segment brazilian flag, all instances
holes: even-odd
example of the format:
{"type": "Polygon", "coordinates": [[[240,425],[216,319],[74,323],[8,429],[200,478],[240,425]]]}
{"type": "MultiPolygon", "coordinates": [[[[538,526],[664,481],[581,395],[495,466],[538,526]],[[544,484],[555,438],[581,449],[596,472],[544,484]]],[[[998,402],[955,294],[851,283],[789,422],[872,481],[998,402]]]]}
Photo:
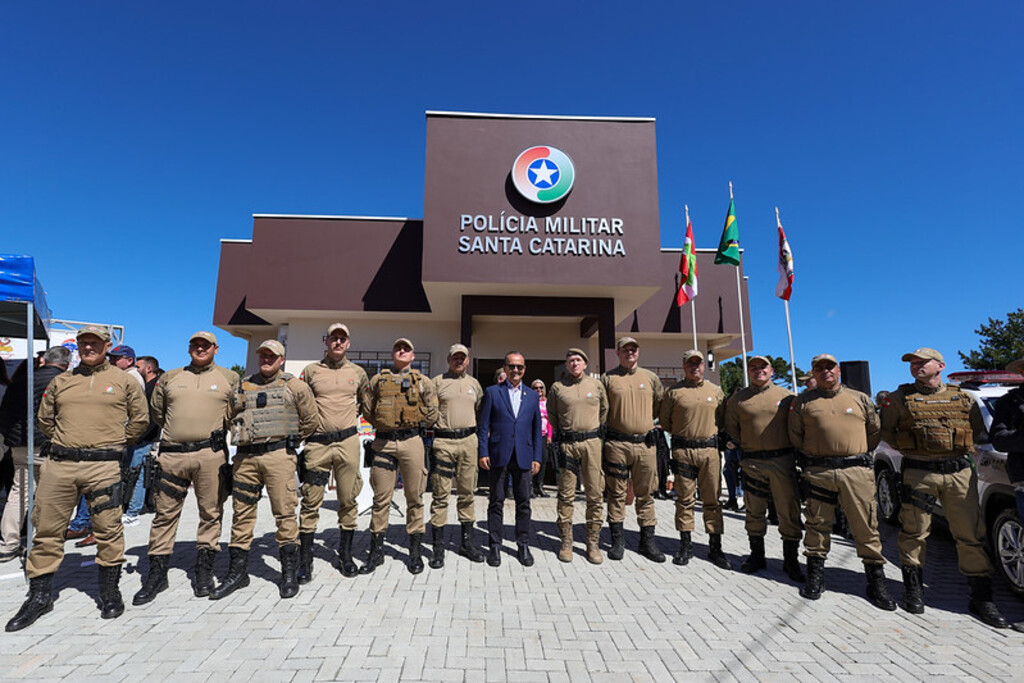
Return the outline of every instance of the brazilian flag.
{"type": "Polygon", "coordinates": [[[726,264],[740,266],[739,238],[738,229],[736,222],[734,202],[731,198],[729,207],[719,246],[714,261],[715,265],[726,264]]]}

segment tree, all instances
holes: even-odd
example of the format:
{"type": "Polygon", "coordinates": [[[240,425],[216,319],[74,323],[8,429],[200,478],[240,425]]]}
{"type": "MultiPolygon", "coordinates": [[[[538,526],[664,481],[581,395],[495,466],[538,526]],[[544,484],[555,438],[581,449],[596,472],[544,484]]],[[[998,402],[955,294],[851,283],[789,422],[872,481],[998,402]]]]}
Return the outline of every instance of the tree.
{"type": "Polygon", "coordinates": [[[239,364],[235,364],[231,366],[230,370],[238,374],[240,378],[244,379],[245,375],[245,367],[239,364]]]}
{"type": "Polygon", "coordinates": [[[980,348],[966,354],[957,351],[965,367],[974,370],[1002,370],[1010,362],[1024,357],[1024,308],[1020,308],[1007,314],[1006,321],[990,318],[975,331],[981,338],[980,348]]]}
{"type": "MultiPolygon", "coordinates": [[[[719,368],[722,390],[728,396],[735,388],[744,386],[742,359],[735,359],[720,364],[719,368]]],[[[771,380],[777,385],[789,388],[789,371],[790,365],[784,358],[767,355],[775,374],[771,380]]],[[[805,373],[797,366],[796,373],[797,377],[805,373]]]]}

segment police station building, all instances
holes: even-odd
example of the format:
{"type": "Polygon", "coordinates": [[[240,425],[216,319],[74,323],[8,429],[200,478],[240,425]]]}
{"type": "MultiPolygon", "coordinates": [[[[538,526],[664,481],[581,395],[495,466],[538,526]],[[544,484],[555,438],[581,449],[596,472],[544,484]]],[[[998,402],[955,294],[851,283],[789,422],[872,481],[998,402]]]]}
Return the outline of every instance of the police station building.
{"type": "MultiPolygon", "coordinates": [[[[592,373],[615,367],[614,339],[627,333],[641,343],[641,363],[667,380],[681,376],[681,354],[693,345],[690,309],[675,307],[680,250],[660,248],[655,119],[642,118],[556,117],[427,112],[424,218],[255,214],[251,240],[222,240],[214,325],[249,342],[248,368],[255,369],[255,350],[262,340],[275,337],[287,344],[287,371],[295,373],[323,355],[325,330],[332,321],[346,322],[353,336],[349,357],[372,373],[389,363],[392,342],[400,335],[414,340],[418,367],[430,376],[445,371],[449,345],[459,341],[471,349],[473,372],[486,387],[506,351],[519,350],[527,357],[526,381],[558,379],[568,346],[587,350],[592,373]]],[[[698,253],[699,293],[696,302],[699,347],[721,361],[740,353],[740,321],[734,268],[713,265],[714,249],[698,253]]],[[[745,282],[742,278],[747,348],[752,344],[745,282]]],[[[685,226],[681,217],[676,228],[681,243],[685,226]]]]}

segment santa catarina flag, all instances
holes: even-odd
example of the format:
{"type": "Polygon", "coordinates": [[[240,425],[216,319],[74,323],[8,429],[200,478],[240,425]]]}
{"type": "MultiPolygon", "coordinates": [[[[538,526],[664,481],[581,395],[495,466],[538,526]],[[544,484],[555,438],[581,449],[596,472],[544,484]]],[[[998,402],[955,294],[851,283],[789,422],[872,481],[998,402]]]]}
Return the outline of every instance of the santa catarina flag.
{"type": "Polygon", "coordinates": [[[781,223],[778,221],[779,254],[777,267],[780,277],[776,287],[776,296],[787,301],[790,300],[794,278],[794,262],[792,253],[781,223]]]}
{"type": "Polygon", "coordinates": [[[714,264],[727,264],[736,266],[740,266],[739,240],[738,227],[736,222],[734,202],[731,198],[719,247],[714,260],[714,264]]]}
{"type": "Polygon", "coordinates": [[[686,233],[684,245],[680,260],[679,270],[680,274],[680,287],[677,294],[677,306],[681,306],[696,297],[698,290],[698,273],[692,225],[687,217],[686,233]]]}

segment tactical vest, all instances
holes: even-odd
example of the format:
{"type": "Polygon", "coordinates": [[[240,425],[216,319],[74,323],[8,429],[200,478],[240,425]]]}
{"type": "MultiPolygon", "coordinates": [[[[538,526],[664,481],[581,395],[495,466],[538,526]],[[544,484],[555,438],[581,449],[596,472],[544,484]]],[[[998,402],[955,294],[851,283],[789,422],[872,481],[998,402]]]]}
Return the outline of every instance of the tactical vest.
{"type": "Polygon", "coordinates": [[[299,417],[294,402],[289,395],[286,387],[287,381],[294,377],[283,372],[274,382],[264,385],[257,384],[250,381],[244,381],[239,388],[243,411],[234,419],[233,427],[238,436],[238,445],[244,445],[270,442],[299,434],[299,417]]]}
{"type": "Polygon", "coordinates": [[[414,369],[407,374],[396,374],[385,368],[379,374],[374,391],[376,402],[374,418],[377,429],[384,430],[406,429],[416,427],[425,421],[427,410],[420,394],[421,373],[414,369]]]}
{"type": "Polygon", "coordinates": [[[907,454],[945,456],[973,452],[973,433],[970,417],[973,402],[969,395],[957,388],[947,386],[945,391],[929,395],[920,393],[914,384],[906,384],[899,387],[914,423],[909,431],[901,429],[897,432],[897,448],[907,454]]]}

